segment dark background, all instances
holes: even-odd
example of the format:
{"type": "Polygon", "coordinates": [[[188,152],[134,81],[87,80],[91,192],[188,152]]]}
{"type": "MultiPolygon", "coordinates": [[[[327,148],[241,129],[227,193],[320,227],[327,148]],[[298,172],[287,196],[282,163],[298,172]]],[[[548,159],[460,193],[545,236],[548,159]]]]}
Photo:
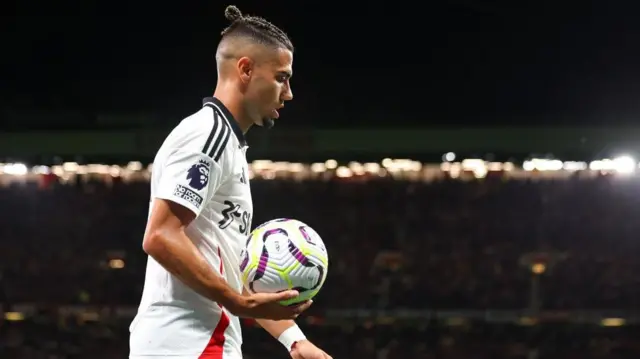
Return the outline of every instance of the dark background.
{"type": "MultiPolygon", "coordinates": [[[[502,1],[457,1],[415,3],[391,1],[359,5],[355,2],[331,3],[236,1],[242,12],[264,16],[289,33],[296,47],[292,85],[295,98],[282,114],[288,126],[339,127],[364,126],[423,126],[559,124],[591,124],[634,123],[638,114],[639,72],[637,5],[629,1],[612,2],[502,1]]],[[[92,126],[97,113],[121,118],[99,120],[100,126],[168,126],[198,108],[202,97],[212,94],[215,84],[214,54],[221,30],[228,24],[223,14],[226,4],[214,1],[156,2],[71,1],[63,4],[40,1],[22,1],[3,5],[0,107],[5,130],[38,127],[54,128],[92,126]],[[140,120],[141,114],[157,113],[155,120],[140,120]]]]}

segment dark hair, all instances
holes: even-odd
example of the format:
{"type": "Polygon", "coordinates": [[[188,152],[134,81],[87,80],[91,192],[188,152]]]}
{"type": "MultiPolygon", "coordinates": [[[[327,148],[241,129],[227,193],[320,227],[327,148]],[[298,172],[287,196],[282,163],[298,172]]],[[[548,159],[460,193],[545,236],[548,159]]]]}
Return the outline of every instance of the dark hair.
{"type": "Polygon", "coordinates": [[[222,38],[236,36],[246,36],[262,44],[283,47],[293,52],[293,46],[291,41],[286,33],[266,20],[260,17],[243,15],[237,7],[233,5],[229,5],[225,10],[225,17],[232,23],[222,31],[222,38]]]}

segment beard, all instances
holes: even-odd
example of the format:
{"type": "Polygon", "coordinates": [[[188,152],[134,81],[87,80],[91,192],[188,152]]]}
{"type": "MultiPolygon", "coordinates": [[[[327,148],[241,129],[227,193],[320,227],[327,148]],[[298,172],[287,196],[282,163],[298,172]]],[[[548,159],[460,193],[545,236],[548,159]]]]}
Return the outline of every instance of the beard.
{"type": "Polygon", "coordinates": [[[273,119],[269,118],[264,118],[262,122],[262,127],[264,127],[266,129],[270,129],[274,127],[275,122],[273,119]]]}

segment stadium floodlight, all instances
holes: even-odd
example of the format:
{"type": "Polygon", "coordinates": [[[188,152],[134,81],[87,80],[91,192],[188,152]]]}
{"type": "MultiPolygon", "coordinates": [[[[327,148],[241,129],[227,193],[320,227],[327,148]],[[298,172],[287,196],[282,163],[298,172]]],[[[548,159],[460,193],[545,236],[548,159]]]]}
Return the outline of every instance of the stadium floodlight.
{"type": "Polygon", "coordinates": [[[635,172],[637,165],[636,160],[632,157],[628,155],[621,155],[613,159],[614,168],[616,172],[624,174],[630,174],[635,172]]]}
{"type": "Polygon", "coordinates": [[[452,152],[446,152],[442,157],[443,161],[450,162],[454,161],[456,158],[456,154],[452,152]]]}
{"type": "Polygon", "coordinates": [[[19,176],[23,176],[27,174],[28,173],[28,169],[26,165],[21,163],[11,163],[13,164],[8,164],[4,166],[4,173],[11,175],[19,176]]]}

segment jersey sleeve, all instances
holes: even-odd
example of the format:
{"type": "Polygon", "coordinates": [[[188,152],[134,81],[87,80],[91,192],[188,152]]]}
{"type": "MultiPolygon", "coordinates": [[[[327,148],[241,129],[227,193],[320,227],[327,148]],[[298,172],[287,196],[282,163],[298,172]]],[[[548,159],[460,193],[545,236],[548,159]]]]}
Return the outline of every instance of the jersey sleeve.
{"type": "Polygon", "coordinates": [[[220,165],[210,157],[203,153],[187,149],[175,149],[165,160],[161,170],[157,191],[154,197],[172,201],[185,207],[192,211],[197,217],[205,206],[211,199],[222,183],[223,177],[222,169],[220,165]]]}

